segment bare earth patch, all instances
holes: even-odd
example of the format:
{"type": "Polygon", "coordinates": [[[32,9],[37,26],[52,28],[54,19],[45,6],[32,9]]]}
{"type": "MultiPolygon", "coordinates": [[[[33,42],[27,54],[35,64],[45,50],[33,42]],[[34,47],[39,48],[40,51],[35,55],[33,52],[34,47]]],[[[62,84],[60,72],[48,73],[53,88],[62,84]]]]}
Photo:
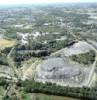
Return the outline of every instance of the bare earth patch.
{"type": "Polygon", "coordinates": [[[0,39],[0,48],[1,50],[7,47],[13,47],[11,46],[15,45],[16,41],[14,40],[10,40],[0,39]]]}
{"type": "Polygon", "coordinates": [[[31,59],[23,64],[23,67],[21,69],[22,75],[23,77],[22,78],[23,80],[28,79],[30,79],[34,77],[34,75],[37,65],[43,61],[40,59],[34,58],[32,59],[31,59]]]}

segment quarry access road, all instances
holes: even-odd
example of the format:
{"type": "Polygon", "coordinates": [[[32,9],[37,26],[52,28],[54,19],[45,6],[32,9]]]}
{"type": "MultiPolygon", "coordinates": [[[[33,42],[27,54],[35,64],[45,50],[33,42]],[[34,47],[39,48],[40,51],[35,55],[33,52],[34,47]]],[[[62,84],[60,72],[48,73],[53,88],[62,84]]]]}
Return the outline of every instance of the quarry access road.
{"type": "MultiPolygon", "coordinates": [[[[97,46],[95,46],[95,44],[90,40],[82,37],[83,40],[87,42],[87,43],[91,45],[92,49],[95,51],[96,55],[95,60],[92,66],[91,65],[92,68],[90,72],[89,77],[87,81],[86,86],[89,86],[90,87],[93,76],[95,71],[97,60],[97,46]]],[[[79,37],[78,37],[74,34],[71,32],[68,33],[73,36],[75,39],[79,41],[79,37]]]]}

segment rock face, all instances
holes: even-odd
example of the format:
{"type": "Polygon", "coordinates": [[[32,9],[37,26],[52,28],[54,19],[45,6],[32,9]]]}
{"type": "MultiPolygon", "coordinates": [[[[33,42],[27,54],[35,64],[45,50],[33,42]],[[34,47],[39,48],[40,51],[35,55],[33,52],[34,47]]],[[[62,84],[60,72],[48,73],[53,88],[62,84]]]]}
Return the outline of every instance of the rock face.
{"type": "Polygon", "coordinates": [[[65,48],[54,54],[52,55],[54,56],[50,56],[47,60],[43,61],[43,63],[39,64],[36,69],[35,77],[34,77],[36,81],[45,82],[43,83],[48,82],[50,82],[55,83],[59,85],[67,86],[68,85],[72,87],[76,87],[87,86],[87,79],[89,78],[89,74],[92,67],[92,65],[88,66],[83,65],[76,62],[74,62],[68,57],[74,54],[77,54],[75,55],[82,53],[87,52],[93,48],[88,44],[82,41],[82,42],[77,43],[72,46],[68,48],[65,48]],[[57,55],[59,56],[56,56],[57,55]]]}
{"type": "Polygon", "coordinates": [[[77,86],[81,85],[82,83],[84,84],[88,76],[87,75],[89,71],[89,69],[84,69],[82,65],[75,63],[71,62],[67,59],[59,58],[59,57],[57,58],[51,58],[47,60],[45,60],[42,64],[38,65],[38,66],[36,70],[35,80],[37,81],[46,82],[50,82],[55,83],[61,85],[69,85],[71,86],[75,84],[77,86]]]}
{"type": "Polygon", "coordinates": [[[64,51],[65,56],[70,56],[74,54],[78,55],[77,54],[85,53],[91,50],[92,49],[93,49],[91,45],[84,41],[78,41],[80,42],[76,43],[69,48],[65,48],[64,51]]]}
{"type": "Polygon", "coordinates": [[[60,55],[65,56],[69,56],[76,55],[88,52],[91,50],[94,50],[92,46],[86,42],[84,41],[80,41],[78,42],[73,45],[72,45],[69,47],[64,48],[52,54],[51,57],[54,56],[59,56],[60,55]]]}

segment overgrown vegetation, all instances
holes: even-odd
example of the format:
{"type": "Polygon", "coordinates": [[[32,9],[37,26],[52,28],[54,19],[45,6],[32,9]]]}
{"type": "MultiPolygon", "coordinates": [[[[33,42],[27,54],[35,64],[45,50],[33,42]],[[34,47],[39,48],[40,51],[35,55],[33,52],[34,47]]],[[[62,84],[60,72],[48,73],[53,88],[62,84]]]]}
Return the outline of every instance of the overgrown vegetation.
{"type": "Polygon", "coordinates": [[[71,56],[71,58],[72,60],[82,64],[88,65],[86,64],[90,65],[88,64],[93,64],[93,63],[95,60],[95,52],[92,50],[89,51],[89,52],[77,55],[75,55],[71,56]]]}
{"type": "Polygon", "coordinates": [[[4,54],[0,53],[0,65],[8,65],[7,58],[6,60],[7,56],[4,54]]]}
{"type": "Polygon", "coordinates": [[[33,81],[25,80],[26,81],[22,81],[21,84],[22,85],[19,84],[18,86],[22,86],[25,92],[30,93],[34,93],[32,92],[37,93],[43,93],[53,95],[66,96],[78,98],[88,100],[96,100],[97,98],[97,93],[95,88],[81,87],[83,88],[75,87],[70,87],[66,86],[68,87],[59,86],[55,84],[49,83],[45,83],[45,84],[33,81]]]}

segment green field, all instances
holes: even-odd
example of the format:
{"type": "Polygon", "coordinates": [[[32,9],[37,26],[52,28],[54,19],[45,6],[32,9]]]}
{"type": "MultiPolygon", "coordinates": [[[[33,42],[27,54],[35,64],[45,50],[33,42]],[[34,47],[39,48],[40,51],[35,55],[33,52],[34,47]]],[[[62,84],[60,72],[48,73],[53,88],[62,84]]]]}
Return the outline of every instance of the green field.
{"type": "Polygon", "coordinates": [[[39,94],[41,93],[37,94],[39,93],[35,94],[37,93],[34,93],[30,94],[24,94],[24,99],[22,100],[79,100],[77,99],[67,97],[55,96],[51,95],[39,94]]]}

